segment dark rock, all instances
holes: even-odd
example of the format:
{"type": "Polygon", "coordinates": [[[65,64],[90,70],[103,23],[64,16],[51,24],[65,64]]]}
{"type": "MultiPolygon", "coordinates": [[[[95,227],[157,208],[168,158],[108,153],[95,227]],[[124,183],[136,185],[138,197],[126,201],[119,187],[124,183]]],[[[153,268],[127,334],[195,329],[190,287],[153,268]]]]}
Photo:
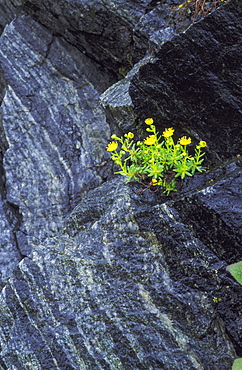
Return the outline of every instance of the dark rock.
{"type": "Polygon", "coordinates": [[[13,20],[16,14],[16,9],[12,1],[6,0],[1,0],[0,3],[0,34],[1,34],[5,26],[13,20]]]}
{"type": "Polygon", "coordinates": [[[147,54],[142,60],[137,63],[127,75],[126,77],[109,87],[100,97],[100,101],[105,110],[105,111],[110,128],[117,134],[123,134],[129,131],[135,131],[135,122],[136,118],[133,109],[133,103],[130,96],[129,91],[130,85],[130,81],[136,73],[138,73],[140,67],[145,64],[149,63],[153,58],[152,54],[147,54]]]}
{"type": "Polygon", "coordinates": [[[94,63],[90,63],[86,56],[73,47],[70,52],[70,46],[54,37],[48,30],[34,21],[30,17],[22,16],[6,27],[0,41],[0,59],[7,85],[7,90],[2,103],[2,121],[7,144],[2,140],[7,150],[4,154],[4,168],[6,179],[6,198],[8,202],[18,207],[22,216],[22,227],[27,233],[28,243],[37,242],[48,235],[56,233],[63,223],[63,216],[69,213],[84,193],[91,188],[95,187],[103,180],[99,174],[99,167],[104,159],[105,146],[109,139],[110,133],[103,110],[97,100],[101,90],[111,84],[112,80],[94,63]]]}
{"type": "MultiPolygon", "coordinates": [[[[239,70],[237,62],[232,56],[239,57],[241,4],[233,0],[179,36],[174,36],[174,24],[167,24],[170,1],[67,1],[11,0],[0,20],[0,24],[7,24],[0,39],[0,62],[3,72],[0,83],[2,122],[0,129],[1,149],[0,154],[0,232],[1,256],[0,265],[2,291],[0,297],[0,369],[94,369],[130,370],[177,369],[230,370],[235,356],[242,356],[241,303],[242,288],[226,271],[226,266],[241,259],[241,173],[241,158],[233,155],[238,154],[240,107],[239,70]],[[124,179],[113,175],[108,153],[104,151],[111,133],[134,131],[140,136],[141,120],[152,115],[161,128],[173,125],[178,134],[191,135],[194,139],[207,141],[209,145],[207,157],[227,160],[205,172],[185,180],[176,195],[168,197],[146,191],[138,195],[141,185],[137,183],[126,184],[124,179]],[[117,81],[117,68],[123,74],[137,61],[122,81],[117,81]],[[15,12],[21,14],[10,23],[15,12]],[[215,107],[219,102],[221,112],[215,107]],[[221,117],[221,127],[216,126],[221,117]]],[[[2,0],[0,8],[6,6],[7,2],[2,0]]]]}
{"type": "Polygon", "coordinates": [[[148,1],[143,1],[138,4],[134,1],[125,2],[125,8],[123,0],[116,4],[109,1],[92,1],[87,3],[86,1],[71,2],[64,0],[55,2],[33,0],[27,1],[17,1],[14,5],[23,11],[29,14],[36,20],[45,25],[57,35],[61,35],[69,42],[77,47],[83,52],[87,53],[87,55],[118,73],[118,69],[125,64],[127,69],[129,62],[129,56],[131,53],[133,41],[133,23],[137,21],[144,12],[148,1]]]}
{"type": "Polygon", "coordinates": [[[6,85],[5,80],[3,74],[3,72],[0,66],[0,102],[1,104],[5,91],[6,85]]]}
{"type": "Polygon", "coordinates": [[[1,241],[0,258],[0,288],[2,289],[3,285],[7,283],[8,279],[12,274],[17,264],[21,259],[22,256],[18,250],[16,240],[16,236],[8,219],[6,215],[6,210],[3,203],[2,196],[0,196],[0,237],[1,241]]]}
{"type": "Polygon", "coordinates": [[[134,114],[138,116],[141,123],[146,118],[152,116],[161,131],[166,127],[174,127],[180,135],[192,135],[195,139],[207,141],[209,150],[214,158],[227,159],[234,155],[240,154],[241,148],[241,129],[242,109],[241,72],[240,63],[242,52],[241,40],[242,4],[240,0],[231,0],[216,11],[210,14],[201,21],[196,23],[185,32],[165,43],[155,56],[155,61],[140,68],[139,72],[132,80],[130,91],[131,98],[134,105],[134,114]]]}
{"type": "Polygon", "coordinates": [[[19,11],[25,12],[54,32],[54,34],[65,38],[71,44],[75,46],[90,57],[120,76],[130,70],[134,64],[140,60],[146,53],[149,43],[149,39],[151,34],[155,43],[166,40],[170,32],[173,33],[173,27],[168,25],[166,30],[162,36],[161,28],[166,28],[171,10],[169,3],[159,2],[153,3],[149,0],[136,1],[136,0],[123,1],[123,0],[112,2],[108,0],[103,1],[99,0],[91,1],[87,2],[83,0],[75,1],[57,0],[59,1],[37,0],[9,0],[19,13],[19,11]]]}
{"type": "MultiPolygon", "coordinates": [[[[176,209],[179,203],[185,214],[187,201],[180,197],[173,201],[163,203],[155,194],[142,198],[136,194],[132,184],[126,185],[116,179],[90,192],[72,213],[67,222],[66,234],[47,240],[35,248],[32,261],[25,257],[4,289],[1,300],[1,333],[2,359],[8,368],[14,363],[20,368],[27,367],[28,361],[38,369],[49,368],[131,369],[230,369],[235,354],[234,346],[239,339],[237,333],[242,307],[237,304],[242,290],[225,272],[226,263],[196,236],[193,227],[185,225],[176,209]],[[12,350],[15,337],[20,342],[16,351],[12,350]],[[28,358],[22,359],[24,349],[28,348],[28,358]],[[214,303],[213,297],[222,297],[222,302],[214,303]]],[[[211,189],[212,185],[208,188],[210,194],[216,194],[211,189]]],[[[190,201],[195,202],[195,196],[191,195],[190,201]]],[[[207,204],[201,206],[206,211],[207,204]]]]}
{"type": "Polygon", "coordinates": [[[174,205],[177,210],[184,223],[193,226],[197,237],[205,243],[221,260],[225,260],[229,264],[240,260],[242,254],[241,235],[242,235],[241,224],[242,205],[241,201],[242,191],[242,161],[239,157],[238,160],[230,161],[224,166],[210,172],[206,182],[207,186],[201,190],[191,191],[187,191],[181,202],[175,202],[174,205]]]}

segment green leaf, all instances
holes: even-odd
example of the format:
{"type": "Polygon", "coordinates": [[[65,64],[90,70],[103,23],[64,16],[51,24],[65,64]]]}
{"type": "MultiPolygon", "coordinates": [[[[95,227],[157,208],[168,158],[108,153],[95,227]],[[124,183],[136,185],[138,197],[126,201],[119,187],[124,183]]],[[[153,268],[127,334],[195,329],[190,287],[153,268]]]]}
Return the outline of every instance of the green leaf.
{"type": "Polygon", "coordinates": [[[203,172],[203,168],[201,166],[197,166],[196,169],[197,171],[202,172],[203,172]]]}
{"type": "MultiPolygon", "coordinates": [[[[228,266],[227,266],[226,270],[230,272],[233,277],[241,284],[242,284],[242,261],[235,263],[228,266]]],[[[242,365],[241,367],[241,369],[240,370],[242,369],[242,365]]],[[[242,364],[242,362],[240,363],[242,364]]]]}
{"type": "Polygon", "coordinates": [[[242,370],[242,358],[239,358],[235,360],[232,367],[232,370],[242,370]]]}
{"type": "Polygon", "coordinates": [[[197,165],[201,164],[204,160],[205,159],[200,159],[202,160],[196,161],[196,165],[197,165]]]}

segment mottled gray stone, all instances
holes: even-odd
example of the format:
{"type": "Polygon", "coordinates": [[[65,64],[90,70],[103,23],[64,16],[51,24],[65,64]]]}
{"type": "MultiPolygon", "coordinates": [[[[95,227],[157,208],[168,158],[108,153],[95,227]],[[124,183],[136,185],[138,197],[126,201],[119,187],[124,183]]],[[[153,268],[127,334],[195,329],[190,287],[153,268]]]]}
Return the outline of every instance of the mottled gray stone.
{"type": "Polygon", "coordinates": [[[86,57],[76,50],[74,56],[66,50],[64,43],[53,37],[49,31],[34,21],[30,17],[22,16],[6,27],[0,41],[0,60],[8,86],[2,104],[2,120],[9,148],[4,155],[4,168],[6,173],[7,189],[7,198],[9,202],[18,206],[23,217],[23,222],[30,242],[41,240],[50,234],[55,234],[62,225],[64,215],[68,213],[73,206],[71,202],[75,202],[89,189],[97,186],[102,180],[98,173],[98,166],[103,162],[105,149],[110,133],[102,107],[98,103],[99,89],[108,82],[94,86],[98,79],[102,81],[102,73],[94,65],[90,66],[86,57]]]}
{"type": "Polygon", "coordinates": [[[147,50],[150,47],[149,40],[152,34],[157,33],[157,35],[153,37],[152,44],[156,46],[167,38],[167,33],[171,34],[175,31],[173,25],[170,25],[162,38],[160,29],[164,27],[168,21],[171,12],[170,1],[166,3],[147,0],[138,1],[134,0],[123,1],[97,0],[88,1],[84,0],[73,1],[61,0],[56,1],[50,0],[9,0],[12,6],[14,6],[18,12],[23,12],[29,14],[36,20],[51,30],[56,34],[61,36],[80,50],[121,77],[120,73],[120,69],[126,72],[145,55],[147,50]]]}
{"type": "Polygon", "coordinates": [[[16,9],[12,2],[8,0],[0,0],[0,32],[1,34],[3,30],[6,25],[12,21],[16,14],[16,9]]]}
{"type": "MultiPolygon", "coordinates": [[[[35,247],[32,261],[26,258],[22,261],[3,291],[0,302],[1,312],[1,334],[2,360],[9,369],[14,364],[19,368],[27,368],[29,363],[37,369],[119,369],[180,369],[229,370],[235,355],[234,342],[241,313],[241,305],[234,306],[233,302],[239,299],[242,290],[225,273],[226,263],[194,234],[193,228],[185,225],[173,205],[173,200],[164,203],[157,195],[146,194],[143,199],[135,193],[136,185],[127,185],[117,179],[89,192],[68,218],[66,232],[35,247]],[[212,301],[214,296],[222,297],[222,301],[217,304],[212,301]],[[13,353],[15,337],[19,344],[13,353]]],[[[175,203],[185,204],[182,193],[175,203]]],[[[191,194],[190,201],[195,199],[191,194]]]]}
{"type": "MultiPolygon", "coordinates": [[[[185,134],[207,140],[211,157],[220,158],[222,143],[216,148],[215,115],[205,131],[173,119],[179,110],[190,122],[204,102],[198,102],[194,109],[180,110],[176,107],[177,97],[182,100],[187,73],[179,79],[179,71],[190,61],[203,66],[203,54],[210,61],[211,55],[220,51],[222,38],[226,46],[236,40],[236,57],[240,50],[240,3],[234,0],[178,37],[173,37],[173,27],[167,28],[166,22],[168,1],[69,1],[9,0],[9,13],[0,18],[0,24],[7,25],[0,39],[0,62],[4,74],[0,78],[0,90],[2,122],[0,126],[0,215],[0,269],[3,288],[0,297],[0,370],[76,369],[101,370],[181,370],[230,370],[234,358],[241,355],[241,287],[226,271],[226,266],[241,259],[241,191],[242,167],[240,157],[234,158],[233,130],[222,124],[218,131],[231,142],[223,156],[229,160],[206,172],[185,180],[175,197],[161,197],[159,192],[151,194],[147,189],[141,196],[136,193],[143,186],[136,183],[125,184],[125,179],[113,175],[108,153],[104,150],[111,134],[139,130],[141,120],[152,115],[158,123],[167,108],[160,105],[159,95],[162,88],[156,84],[167,64],[175,70],[167,84],[171,89],[167,97],[173,126],[185,134]],[[193,35],[203,46],[203,39],[207,41],[205,49],[193,59],[194,45],[190,42],[193,35]],[[136,61],[135,65],[122,81],[117,82],[117,69],[130,67],[136,61]],[[11,22],[13,5],[21,15],[11,22]],[[177,77],[180,83],[174,96],[172,87],[177,77]],[[158,96],[154,104],[153,89],[158,96]],[[91,61],[80,50],[91,56],[91,61]],[[214,297],[222,299],[217,304],[214,297]]],[[[226,99],[231,102],[240,89],[233,79],[226,99]]],[[[232,118],[237,115],[237,104],[230,105],[232,118]]],[[[231,68],[220,79],[224,83],[226,75],[238,74],[231,68]]],[[[207,75],[215,74],[213,61],[207,75]]],[[[8,3],[0,0],[0,9],[8,3]]]]}
{"type": "Polygon", "coordinates": [[[8,278],[12,275],[13,271],[17,264],[21,259],[21,254],[18,250],[18,247],[16,241],[16,235],[12,229],[8,219],[7,219],[2,198],[0,195],[0,240],[1,238],[0,247],[0,288],[2,288],[4,283],[5,285],[8,278]]]}

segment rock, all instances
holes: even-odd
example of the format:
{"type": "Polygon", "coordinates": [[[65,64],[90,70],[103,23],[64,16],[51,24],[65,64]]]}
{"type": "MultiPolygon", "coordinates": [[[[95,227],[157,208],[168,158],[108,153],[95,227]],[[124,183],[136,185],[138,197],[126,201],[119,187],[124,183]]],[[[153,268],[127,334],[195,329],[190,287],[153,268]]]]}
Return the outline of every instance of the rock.
{"type": "Polygon", "coordinates": [[[17,12],[23,12],[29,14],[36,20],[44,25],[56,35],[60,36],[76,47],[88,56],[115,73],[121,77],[129,71],[135,63],[145,56],[149,44],[149,40],[152,35],[152,41],[156,44],[167,39],[169,33],[174,33],[174,27],[167,25],[171,11],[170,2],[153,2],[149,0],[136,1],[136,0],[123,1],[123,0],[112,2],[108,0],[95,0],[87,2],[83,0],[75,1],[71,1],[61,0],[49,2],[48,0],[10,0],[11,5],[15,8],[17,12]],[[163,35],[161,29],[161,28],[167,28],[163,35]]]}
{"type": "MultiPolygon", "coordinates": [[[[131,369],[230,369],[234,358],[238,327],[241,313],[241,305],[237,305],[242,289],[225,273],[226,259],[220,260],[219,255],[195,235],[195,227],[184,224],[177,210],[179,203],[185,213],[187,202],[182,195],[167,202],[155,194],[145,194],[143,198],[135,194],[136,184],[125,185],[123,181],[115,179],[88,193],[68,218],[65,233],[36,246],[32,260],[24,258],[3,291],[0,302],[1,312],[1,334],[2,360],[9,369],[14,364],[20,368],[26,368],[30,362],[37,369],[50,368],[131,369]],[[213,297],[221,297],[222,301],[218,303],[213,302],[213,297]],[[17,339],[19,344],[15,351],[11,350],[17,339]],[[28,347],[28,357],[23,358],[24,349],[28,347]]],[[[210,194],[210,204],[216,201],[216,184],[207,188],[210,194]]],[[[190,203],[194,202],[198,195],[190,195],[190,203]]],[[[207,210],[207,204],[200,204],[201,210],[207,210]]],[[[202,189],[201,198],[206,189],[202,189]]]]}
{"type": "MultiPolygon", "coordinates": [[[[238,143],[232,133],[240,135],[235,118],[239,116],[239,70],[231,58],[221,71],[213,55],[224,61],[225,55],[240,55],[239,23],[241,16],[241,4],[233,0],[180,35],[175,37],[173,24],[167,25],[171,1],[115,1],[65,1],[11,0],[0,20],[1,25],[7,24],[0,38],[0,91],[2,120],[0,126],[0,195],[1,292],[0,297],[0,369],[97,369],[128,370],[179,369],[230,370],[235,356],[241,356],[241,287],[226,271],[226,266],[241,259],[241,157],[237,156],[238,143]],[[180,191],[173,197],[164,197],[146,190],[141,196],[136,193],[142,186],[136,183],[125,183],[125,179],[113,174],[109,156],[105,149],[111,133],[121,134],[130,130],[140,135],[141,121],[152,114],[161,129],[162,125],[171,123],[178,132],[209,142],[206,158],[223,160],[217,166],[184,181],[180,191]],[[198,82],[201,76],[202,92],[207,92],[201,68],[194,72],[194,66],[204,67],[206,63],[211,105],[207,109],[214,116],[208,117],[202,110],[207,104],[207,96],[199,100],[198,82]],[[219,130],[215,124],[220,119],[214,101],[215,85],[226,103],[221,109],[225,116],[219,130]],[[225,127],[225,118],[230,110],[231,127],[225,127]],[[194,80],[186,80],[190,62],[194,80]],[[189,83],[193,89],[189,98],[185,93],[189,83]],[[120,81],[116,81],[121,72],[126,76],[120,81]],[[192,118],[195,112],[198,118],[196,126],[192,118]],[[222,139],[227,146],[222,152],[222,139]],[[19,15],[11,22],[14,13],[19,15]]],[[[1,0],[0,11],[8,3],[1,0]]]]}
{"type": "Polygon", "coordinates": [[[207,141],[209,150],[214,159],[224,160],[241,153],[241,131],[240,127],[242,107],[242,94],[240,81],[241,77],[240,63],[242,50],[241,41],[242,3],[237,0],[232,0],[189,28],[183,33],[174,37],[171,41],[166,42],[160,50],[156,53],[154,61],[141,67],[138,74],[133,77],[130,89],[131,98],[134,105],[134,113],[138,118],[137,124],[142,125],[143,119],[152,116],[161,132],[166,127],[174,127],[179,135],[192,135],[194,139],[207,141]]]}
{"type": "Polygon", "coordinates": [[[11,0],[1,0],[0,3],[0,34],[1,34],[5,26],[12,21],[16,14],[16,9],[11,0]]]}
{"type": "Polygon", "coordinates": [[[89,62],[85,56],[73,47],[71,52],[65,42],[53,37],[50,32],[27,16],[21,16],[6,27],[0,41],[0,59],[7,85],[7,90],[2,103],[2,120],[8,148],[4,156],[4,169],[6,174],[7,190],[7,201],[18,207],[23,218],[23,226],[28,236],[28,243],[38,242],[48,235],[55,234],[62,225],[64,215],[68,214],[85,192],[91,188],[95,187],[103,180],[99,174],[100,167],[104,159],[105,147],[109,139],[110,133],[102,107],[98,103],[99,91],[106,87],[110,81],[102,70],[89,62]]]}
{"type": "Polygon", "coordinates": [[[0,261],[0,288],[2,289],[5,284],[7,283],[8,279],[12,274],[18,262],[21,260],[22,256],[18,249],[18,245],[16,239],[16,235],[17,229],[13,228],[14,224],[13,222],[11,225],[6,215],[6,210],[1,196],[0,198],[0,230],[1,238],[0,261]]]}
{"type": "Polygon", "coordinates": [[[138,62],[126,76],[126,77],[114,84],[109,87],[100,97],[100,101],[105,110],[105,111],[110,128],[117,134],[123,135],[127,132],[135,130],[135,115],[133,111],[133,103],[129,94],[130,82],[131,80],[139,70],[141,66],[148,63],[153,59],[152,54],[148,53],[142,60],[138,62]]]}
{"type": "Polygon", "coordinates": [[[193,182],[197,192],[193,193],[192,189],[186,188],[186,195],[181,202],[175,202],[174,205],[178,211],[180,216],[185,224],[193,225],[197,237],[205,242],[210,248],[221,260],[225,260],[229,264],[238,261],[241,257],[242,250],[241,239],[242,232],[241,227],[241,221],[242,205],[240,200],[242,193],[242,161],[240,156],[238,159],[225,162],[224,166],[220,166],[215,170],[209,172],[203,177],[205,181],[206,186],[197,191],[197,184],[194,180],[191,181],[189,185],[191,187],[193,182]]]}
{"type": "Polygon", "coordinates": [[[0,67],[0,102],[1,104],[5,91],[5,80],[4,78],[2,69],[0,67]]]}

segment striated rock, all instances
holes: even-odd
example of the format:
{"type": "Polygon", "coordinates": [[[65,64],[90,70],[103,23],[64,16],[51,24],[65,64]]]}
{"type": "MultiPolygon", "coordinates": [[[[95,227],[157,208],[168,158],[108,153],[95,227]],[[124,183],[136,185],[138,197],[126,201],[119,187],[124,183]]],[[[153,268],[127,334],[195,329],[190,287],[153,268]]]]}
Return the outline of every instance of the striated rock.
{"type": "Polygon", "coordinates": [[[242,49],[241,42],[242,3],[238,0],[231,0],[216,11],[210,14],[201,21],[196,23],[185,32],[176,36],[172,40],[165,43],[155,56],[155,61],[140,68],[139,73],[133,77],[130,89],[131,98],[134,105],[134,114],[139,117],[139,122],[152,115],[161,131],[166,127],[175,127],[179,135],[189,134],[198,140],[206,140],[214,158],[227,159],[234,155],[240,154],[241,148],[241,133],[240,124],[242,117],[242,94],[240,82],[242,78],[240,66],[242,49]]]}
{"type": "Polygon", "coordinates": [[[90,57],[120,76],[127,73],[132,67],[136,63],[145,55],[149,44],[149,40],[152,35],[152,45],[156,46],[167,38],[167,34],[174,32],[174,27],[168,24],[169,16],[171,12],[170,3],[174,3],[174,1],[161,2],[146,0],[139,1],[133,0],[125,1],[121,0],[113,2],[108,0],[98,0],[86,1],[82,0],[74,1],[60,0],[56,1],[40,0],[10,0],[11,6],[14,6],[17,12],[21,11],[30,15],[57,35],[62,37],[90,57]]]}
{"type": "Polygon", "coordinates": [[[4,156],[4,168],[6,175],[7,201],[18,207],[23,218],[23,230],[28,234],[28,243],[37,242],[51,234],[55,234],[62,225],[64,215],[68,214],[80,197],[89,189],[97,186],[103,180],[99,174],[99,166],[103,162],[105,149],[110,133],[103,110],[97,101],[101,89],[105,88],[110,81],[102,71],[96,67],[94,63],[90,64],[87,58],[73,47],[70,53],[68,45],[52,36],[48,30],[38,24],[29,17],[22,16],[6,27],[0,41],[0,60],[4,73],[7,85],[7,90],[2,103],[2,120],[8,148],[4,156]]]}
{"type": "Polygon", "coordinates": [[[0,261],[0,288],[3,288],[3,285],[7,283],[9,276],[11,276],[17,264],[21,259],[22,255],[18,249],[18,245],[16,241],[16,232],[17,230],[13,222],[11,225],[5,212],[6,210],[1,196],[0,198],[0,232],[1,238],[0,261]]]}
{"type": "Polygon", "coordinates": [[[12,21],[16,14],[16,9],[14,5],[11,0],[0,0],[0,34],[1,34],[5,26],[12,21]]]}
{"type": "Polygon", "coordinates": [[[0,284],[3,288],[0,297],[0,369],[42,369],[179,370],[230,370],[235,356],[242,356],[241,329],[241,301],[242,288],[226,271],[226,266],[241,259],[241,201],[242,161],[238,154],[240,107],[239,70],[241,4],[233,0],[179,36],[174,36],[174,26],[167,23],[171,1],[67,1],[9,0],[0,0],[0,9],[7,9],[0,17],[1,26],[7,24],[0,38],[0,93],[2,118],[0,123],[0,215],[0,284]],[[208,141],[207,159],[229,159],[208,171],[185,180],[175,197],[164,197],[146,190],[141,196],[136,193],[142,186],[136,183],[125,184],[124,179],[113,175],[112,166],[105,151],[111,133],[135,132],[142,136],[142,119],[152,115],[161,129],[172,124],[178,134],[192,135],[194,139],[208,141]],[[117,83],[117,74],[127,76],[117,83]],[[19,15],[11,23],[14,13],[19,15]]]}
{"type": "Polygon", "coordinates": [[[5,89],[5,80],[3,76],[3,72],[1,68],[0,69],[0,102],[1,104],[4,95],[5,89]]]}
{"type": "MultiPolygon", "coordinates": [[[[183,195],[162,204],[162,198],[148,193],[142,198],[135,193],[136,184],[125,185],[122,181],[116,179],[89,192],[68,218],[65,233],[36,246],[32,261],[26,258],[21,262],[3,291],[0,303],[1,311],[1,333],[2,361],[8,369],[14,364],[19,368],[27,368],[29,363],[37,369],[71,368],[106,369],[230,369],[238,342],[237,329],[241,313],[241,305],[235,304],[240,300],[241,288],[225,273],[226,255],[223,259],[196,235],[195,220],[193,225],[185,225],[182,220],[186,212],[188,201],[183,195]],[[218,303],[213,302],[213,297],[221,297],[222,301],[218,303]],[[12,350],[17,337],[18,347],[12,350]],[[180,205],[182,217],[177,212],[180,205]],[[27,349],[28,355],[24,357],[27,349]]],[[[196,198],[202,199],[206,190],[210,195],[210,205],[216,204],[216,183],[189,197],[190,204],[196,204],[196,198]]],[[[201,203],[198,213],[207,210],[207,205],[201,203]]],[[[223,210],[217,210],[217,217],[221,217],[223,210]]]]}

